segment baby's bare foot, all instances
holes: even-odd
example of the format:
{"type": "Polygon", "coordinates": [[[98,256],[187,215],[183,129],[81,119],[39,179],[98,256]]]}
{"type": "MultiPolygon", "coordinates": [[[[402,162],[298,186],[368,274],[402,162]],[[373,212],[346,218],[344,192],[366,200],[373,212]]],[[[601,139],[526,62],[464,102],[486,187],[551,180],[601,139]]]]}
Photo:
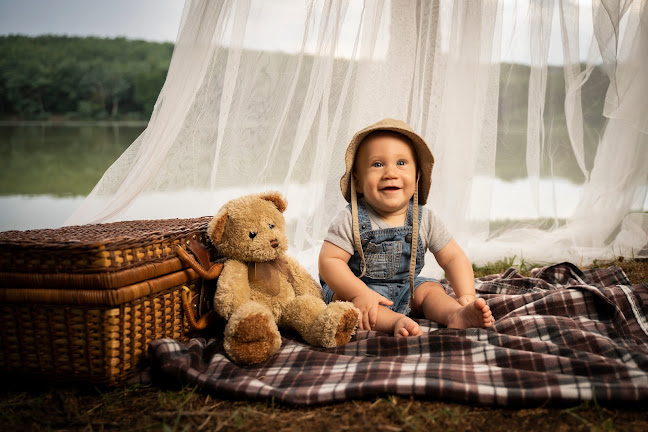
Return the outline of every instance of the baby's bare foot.
{"type": "Polygon", "coordinates": [[[449,328],[456,328],[460,329],[473,328],[489,327],[493,325],[494,321],[490,308],[482,298],[479,298],[474,301],[460,308],[450,316],[447,326],[449,328]]]}
{"type": "Polygon", "coordinates": [[[422,334],[422,331],[419,325],[413,320],[407,316],[403,316],[396,321],[394,325],[394,336],[398,337],[417,336],[422,334]]]}

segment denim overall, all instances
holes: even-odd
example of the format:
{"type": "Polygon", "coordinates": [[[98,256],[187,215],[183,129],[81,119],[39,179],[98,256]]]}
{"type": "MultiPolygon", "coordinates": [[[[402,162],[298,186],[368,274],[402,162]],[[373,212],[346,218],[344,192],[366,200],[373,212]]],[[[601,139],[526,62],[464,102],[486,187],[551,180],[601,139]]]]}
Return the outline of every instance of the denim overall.
{"type": "MultiPolygon", "coordinates": [[[[394,303],[389,309],[407,315],[410,311],[410,300],[409,271],[410,265],[413,218],[413,202],[410,200],[405,225],[398,227],[372,230],[371,224],[368,212],[361,202],[358,202],[358,219],[361,242],[366,262],[366,274],[360,279],[369,287],[394,303]]],[[[435,279],[418,276],[424,264],[425,251],[419,236],[418,241],[414,285],[414,290],[421,284],[428,281],[439,282],[435,279]]],[[[355,251],[348,264],[353,273],[359,278],[362,271],[362,262],[359,252],[355,251]]],[[[327,304],[331,302],[334,292],[322,281],[322,293],[327,304]]],[[[423,208],[419,207],[419,220],[420,222],[423,208]]]]}

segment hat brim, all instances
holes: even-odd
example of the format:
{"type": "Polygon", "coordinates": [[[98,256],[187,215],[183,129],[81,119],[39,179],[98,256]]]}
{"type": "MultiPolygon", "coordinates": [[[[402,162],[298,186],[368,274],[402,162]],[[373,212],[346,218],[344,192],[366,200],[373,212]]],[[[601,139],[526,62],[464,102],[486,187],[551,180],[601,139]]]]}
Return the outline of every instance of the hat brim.
{"type": "Polygon", "coordinates": [[[402,134],[412,141],[416,155],[419,172],[419,195],[418,200],[421,205],[425,204],[430,191],[432,170],[434,163],[434,158],[429,148],[424,140],[417,134],[403,121],[392,119],[384,119],[360,131],[354,135],[346,151],[345,158],[346,170],[340,181],[341,191],[347,203],[351,201],[351,185],[355,156],[359,146],[366,137],[370,134],[377,131],[390,131],[402,134]]]}

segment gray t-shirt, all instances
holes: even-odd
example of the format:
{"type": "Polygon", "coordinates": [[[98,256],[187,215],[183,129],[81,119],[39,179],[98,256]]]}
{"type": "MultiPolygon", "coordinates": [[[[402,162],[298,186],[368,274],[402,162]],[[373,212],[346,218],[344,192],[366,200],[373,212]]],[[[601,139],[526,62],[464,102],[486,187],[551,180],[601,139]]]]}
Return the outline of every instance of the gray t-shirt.
{"type": "MultiPolygon", "coordinates": [[[[429,250],[433,253],[437,252],[445,246],[452,238],[445,225],[437,215],[429,208],[423,206],[422,216],[419,222],[419,235],[425,251],[429,250]]],[[[324,240],[329,242],[339,247],[353,256],[355,248],[353,237],[352,222],[352,214],[349,207],[345,206],[334,218],[324,240]]],[[[367,203],[362,201],[369,214],[372,230],[394,228],[379,217],[367,203]]]]}

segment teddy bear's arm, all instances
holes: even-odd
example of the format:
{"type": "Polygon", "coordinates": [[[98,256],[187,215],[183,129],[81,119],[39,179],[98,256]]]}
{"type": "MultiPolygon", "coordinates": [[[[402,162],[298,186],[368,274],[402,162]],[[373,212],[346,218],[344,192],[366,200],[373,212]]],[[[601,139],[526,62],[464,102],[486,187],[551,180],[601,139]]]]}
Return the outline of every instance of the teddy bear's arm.
{"type": "Polygon", "coordinates": [[[321,289],[319,285],[308,272],[297,260],[292,257],[286,257],[293,277],[293,286],[297,295],[309,294],[321,298],[321,289]]]}
{"type": "Polygon", "coordinates": [[[225,262],[222,272],[218,280],[217,287],[214,297],[214,307],[217,313],[228,320],[237,308],[250,299],[250,288],[248,280],[248,274],[247,265],[234,259],[230,259],[225,262]]]}

